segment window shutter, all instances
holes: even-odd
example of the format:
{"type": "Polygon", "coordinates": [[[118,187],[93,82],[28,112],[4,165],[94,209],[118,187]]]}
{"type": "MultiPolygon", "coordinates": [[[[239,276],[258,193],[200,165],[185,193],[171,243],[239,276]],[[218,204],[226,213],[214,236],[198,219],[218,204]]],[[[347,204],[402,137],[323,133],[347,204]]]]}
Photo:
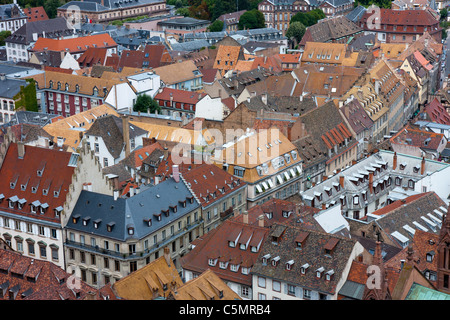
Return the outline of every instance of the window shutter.
{"type": "Polygon", "coordinates": [[[50,229],[47,227],[44,228],[44,233],[45,237],[50,237],[50,229]]]}
{"type": "Polygon", "coordinates": [[[38,234],[38,226],[34,224],[33,223],[32,228],[33,234],[36,235],[38,234]]]}
{"type": "Polygon", "coordinates": [[[300,287],[296,286],[295,289],[295,296],[299,298],[301,298],[301,293],[302,291],[300,287]]]}
{"type": "Polygon", "coordinates": [[[26,232],[26,223],[22,221],[20,223],[20,228],[21,232],[26,232]]]}
{"type": "Polygon", "coordinates": [[[284,287],[284,294],[288,294],[288,286],[285,282],[284,287]]]}

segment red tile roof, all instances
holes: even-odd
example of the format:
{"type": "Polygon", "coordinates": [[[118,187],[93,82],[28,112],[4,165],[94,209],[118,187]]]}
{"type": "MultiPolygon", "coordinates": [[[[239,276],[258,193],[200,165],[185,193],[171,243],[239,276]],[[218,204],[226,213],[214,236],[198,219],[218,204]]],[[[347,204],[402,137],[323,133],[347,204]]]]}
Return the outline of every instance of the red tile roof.
{"type": "Polygon", "coordinates": [[[61,220],[55,217],[54,209],[64,204],[75,167],[68,165],[73,153],[25,145],[25,153],[22,159],[18,157],[18,145],[15,143],[11,143],[8,150],[0,171],[0,194],[4,194],[5,198],[0,204],[0,210],[12,213],[50,221],[58,222],[61,220]],[[43,214],[32,213],[30,209],[30,204],[37,200],[42,204],[48,203],[48,207],[43,214]],[[8,199],[15,196],[19,199],[27,200],[22,209],[18,209],[17,202],[14,209],[10,208],[8,199]],[[43,189],[48,190],[46,195],[43,194],[43,189]],[[15,184],[14,188],[11,188],[10,182],[15,184]],[[54,192],[60,193],[56,197],[54,192]],[[40,170],[41,176],[37,175],[40,170]],[[32,190],[36,187],[36,191],[32,190]]]}
{"type": "Polygon", "coordinates": [[[440,124],[450,125],[450,116],[446,110],[438,100],[436,97],[426,106],[424,111],[432,122],[436,122],[440,124]]]}
{"type": "Polygon", "coordinates": [[[68,51],[72,53],[77,52],[82,52],[86,51],[90,47],[105,48],[113,47],[117,46],[116,42],[112,39],[110,35],[106,33],[102,34],[98,34],[87,36],[74,38],[62,39],[38,38],[34,46],[31,51],[37,52],[46,50],[53,51],[68,51]]]}
{"type": "Polygon", "coordinates": [[[372,214],[380,216],[388,214],[392,212],[406,204],[406,205],[431,193],[432,192],[427,192],[429,193],[422,193],[410,196],[404,199],[395,201],[392,203],[384,207],[373,212],[372,214]]]}
{"type": "Polygon", "coordinates": [[[96,48],[92,47],[88,49],[87,49],[77,60],[81,68],[86,67],[90,67],[94,65],[104,65],[106,61],[107,57],[107,49],[105,48],[96,48]]]}
{"type": "Polygon", "coordinates": [[[270,229],[237,222],[226,220],[216,228],[212,230],[200,238],[196,239],[195,248],[190,252],[181,258],[181,264],[184,269],[200,273],[207,269],[211,269],[215,273],[223,280],[230,281],[247,285],[251,285],[252,281],[252,274],[243,274],[240,269],[236,272],[230,270],[230,264],[239,264],[240,268],[245,267],[251,268],[257,260],[260,253],[259,245],[264,242],[270,229]],[[251,239],[248,247],[244,250],[240,248],[239,244],[244,239],[251,239]],[[241,234],[234,248],[228,244],[232,234],[237,236],[231,240],[236,240],[239,234],[241,234]],[[218,259],[217,265],[213,266],[208,265],[208,258],[218,259]],[[228,263],[227,268],[220,268],[220,262],[228,263]],[[251,245],[259,249],[256,252],[251,250],[251,245]]]}
{"type": "Polygon", "coordinates": [[[390,139],[391,144],[405,145],[406,144],[414,147],[432,150],[438,150],[444,138],[444,134],[437,133],[419,129],[416,129],[410,126],[406,126],[391,138],[390,139]]]}
{"type": "Polygon", "coordinates": [[[222,199],[240,188],[245,187],[245,182],[237,178],[213,164],[203,164],[183,174],[185,181],[190,184],[190,187],[199,200],[203,207],[209,206],[213,203],[222,199]]]}
{"type": "MultiPolygon", "coordinates": [[[[408,26],[425,26],[437,24],[439,21],[435,19],[431,13],[425,10],[396,10],[380,8],[380,26],[387,24],[387,25],[408,26]]],[[[362,17],[361,22],[366,23],[370,18],[373,13],[366,12],[366,14],[362,17]]],[[[404,28],[398,28],[400,33],[404,28]]]]}
{"type": "Polygon", "coordinates": [[[198,101],[202,98],[206,96],[206,93],[198,93],[191,91],[169,88],[165,87],[155,95],[154,100],[159,101],[170,101],[172,97],[174,102],[196,105],[198,101]]]}
{"type": "Polygon", "coordinates": [[[75,287],[75,282],[70,278],[71,274],[67,273],[61,268],[51,262],[35,259],[21,255],[20,253],[0,249],[0,270],[0,284],[6,287],[6,295],[0,296],[0,300],[6,300],[10,299],[10,295],[17,289],[15,300],[84,300],[92,297],[88,293],[93,293],[92,299],[97,300],[102,300],[106,298],[113,299],[117,298],[111,289],[110,285],[97,289],[88,285],[84,282],[80,280],[79,287],[75,287]],[[74,284],[72,289],[70,284],[74,284]]]}
{"type": "Polygon", "coordinates": [[[22,8],[23,11],[27,16],[28,17],[27,22],[31,22],[44,20],[48,20],[49,18],[46,12],[42,6],[38,6],[40,7],[26,8],[22,8]]]}

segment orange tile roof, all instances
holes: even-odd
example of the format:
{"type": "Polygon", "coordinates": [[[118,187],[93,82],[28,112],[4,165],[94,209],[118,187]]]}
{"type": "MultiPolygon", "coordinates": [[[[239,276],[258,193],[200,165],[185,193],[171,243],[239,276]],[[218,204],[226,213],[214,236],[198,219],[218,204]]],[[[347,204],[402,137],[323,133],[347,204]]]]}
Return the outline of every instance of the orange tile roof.
{"type": "Polygon", "coordinates": [[[31,50],[35,52],[38,51],[50,50],[53,51],[68,51],[72,53],[77,52],[82,52],[86,51],[90,47],[95,47],[99,48],[106,47],[114,47],[118,44],[113,40],[109,34],[105,33],[103,34],[97,34],[89,36],[73,38],[63,39],[38,38],[34,46],[31,50]]]}
{"type": "Polygon", "coordinates": [[[238,60],[239,59],[239,55],[241,48],[240,46],[230,46],[220,45],[217,53],[213,68],[220,70],[222,75],[227,71],[235,68],[238,60]]]}

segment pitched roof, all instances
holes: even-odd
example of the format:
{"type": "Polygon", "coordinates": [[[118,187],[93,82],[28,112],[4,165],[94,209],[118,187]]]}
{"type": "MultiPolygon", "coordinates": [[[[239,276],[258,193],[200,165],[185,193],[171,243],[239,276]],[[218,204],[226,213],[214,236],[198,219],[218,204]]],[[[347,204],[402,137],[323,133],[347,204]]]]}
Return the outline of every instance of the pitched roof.
{"type": "Polygon", "coordinates": [[[33,21],[29,21],[12,34],[6,39],[6,42],[18,43],[27,45],[37,40],[33,37],[43,37],[53,39],[60,37],[65,37],[73,35],[73,30],[69,27],[67,22],[65,18],[61,17],[56,17],[58,18],[33,21]]]}
{"type": "Polygon", "coordinates": [[[301,59],[302,64],[305,63],[314,63],[337,64],[342,64],[347,50],[347,44],[337,43],[308,42],[306,42],[304,50],[301,59]]]}
{"type": "MultiPolygon", "coordinates": [[[[122,119],[114,115],[108,115],[97,119],[85,133],[87,135],[97,136],[101,137],[111,155],[115,158],[119,157],[122,151],[124,146],[123,131],[123,124],[122,119]]],[[[130,123],[128,123],[129,129],[129,135],[130,139],[146,134],[146,130],[139,128],[141,127],[134,126],[130,123]]]]}
{"type": "Polygon", "coordinates": [[[424,111],[424,112],[429,120],[433,122],[441,124],[450,125],[450,116],[439,100],[435,97],[430,103],[425,106],[424,111]]]}
{"type": "Polygon", "coordinates": [[[347,120],[350,126],[357,135],[365,130],[370,130],[374,124],[373,120],[369,117],[361,103],[356,99],[354,99],[349,102],[344,104],[340,108],[344,116],[347,120]]]}
{"type": "Polygon", "coordinates": [[[203,208],[207,207],[226,197],[230,194],[241,188],[246,187],[246,183],[237,178],[213,164],[204,164],[182,174],[184,179],[200,202],[203,208]]]}
{"type": "Polygon", "coordinates": [[[78,62],[80,66],[80,68],[89,67],[91,66],[101,64],[99,65],[104,65],[106,61],[107,55],[107,48],[100,48],[90,47],[78,58],[78,62]]]}
{"type": "Polygon", "coordinates": [[[222,75],[229,70],[233,70],[237,63],[241,50],[241,46],[232,46],[220,45],[217,53],[213,68],[220,70],[222,75]]]}
{"type": "Polygon", "coordinates": [[[436,133],[432,131],[428,131],[417,128],[410,125],[407,125],[392,137],[390,139],[391,144],[406,145],[419,148],[429,150],[436,151],[441,147],[441,143],[446,140],[444,140],[444,134],[436,133]]]}
{"type": "Polygon", "coordinates": [[[178,102],[188,104],[196,105],[202,98],[207,95],[204,93],[198,93],[190,91],[165,87],[164,87],[155,95],[154,100],[158,100],[169,101],[173,100],[174,102],[178,102]]]}
{"type": "Polygon", "coordinates": [[[150,156],[155,149],[159,149],[161,150],[164,148],[157,142],[153,143],[153,144],[141,147],[139,147],[132,151],[125,159],[121,160],[122,164],[131,168],[135,168],[136,169],[141,167],[145,159],[150,156]]]}
{"type": "Polygon", "coordinates": [[[190,270],[199,273],[209,269],[215,272],[221,279],[247,285],[251,285],[252,279],[252,275],[243,273],[241,267],[249,268],[253,267],[261,252],[260,248],[263,241],[267,236],[269,230],[266,228],[243,223],[226,220],[217,227],[198,239],[193,250],[181,258],[181,264],[183,269],[190,270]],[[240,269],[236,272],[230,269],[230,264],[239,265],[240,269]],[[218,259],[217,264],[213,266],[209,265],[209,259],[218,259]],[[240,248],[240,243],[249,244],[243,249],[240,248]],[[226,268],[220,267],[220,262],[226,263],[226,268]],[[233,241],[234,246],[230,246],[230,241],[233,241]],[[250,247],[254,247],[255,251],[250,247]]]}
{"type": "Polygon", "coordinates": [[[260,258],[269,254],[269,258],[266,264],[260,259],[255,264],[252,270],[252,274],[265,276],[294,284],[332,295],[336,293],[337,285],[346,274],[345,268],[353,258],[352,254],[356,244],[355,240],[325,233],[292,226],[287,227],[279,224],[273,226],[271,231],[262,246],[261,250],[260,258]],[[308,235],[302,244],[302,250],[294,249],[297,247],[296,242],[297,237],[306,232],[308,235]],[[333,240],[334,246],[332,252],[325,252],[325,246],[333,240]],[[279,262],[274,266],[271,259],[279,256],[279,262]],[[333,271],[331,279],[327,280],[324,274],[333,271]],[[286,262],[293,261],[290,270],[286,270],[286,262]],[[319,279],[316,275],[316,272],[319,268],[323,273],[319,279]],[[301,274],[301,267],[308,265],[305,274],[301,274]],[[277,233],[277,226],[282,229],[277,233]],[[278,245],[272,245],[275,240],[278,245]]]}
{"type": "Polygon", "coordinates": [[[39,7],[26,8],[22,8],[22,11],[26,14],[28,18],[27,22],[37,21],[42,20],[47,20],[49,19],[47,14],[42,6],[37,6],[39,7]]]}
{"type": "Polygon", "coordinates": [[[164,255],[162,256],[114,283],[113,288],[120,298],[128,300],[152,300],[159,297],[167,297],[168,294],[174,290],[176,290],[183,285],[183,283],[173,262],[169,257],[169,264],[164,255]],[[168,289],[164,289],[166,285],[168,289]]]}
{"type": "Polygon", "coordinates": [[[188,60],[181,62],[159,67],[154,69],[153,69],[156,74],[160,76],[161,80],[166,84],[166,86],[175,84],[177,83],[186,81],[191,79],[203,77],[201,73],[192,60],[188,60]]]}
{"type": "MultiPolygon", "coordinates": [[[[67,193],[72,182],[72,175],[76,166],[78,157],[67,152],[44,148],[25,145],[23,158],[20,158],[18,152],[18,144],[11,142],[0,170],[2,178],[0,182],[0,192],[5,196],[5,200],[15,197],[17,199],[14,209],[9,208],[9,201],[4,201],[0,203],[0,207],[3,211],[28,216],[33,216],[33,218],[56,222],[59,222],[59,218],[55,216],[54,210],[65,203],[67,193]],[[44,214],[31,213],[30,204],[36,201],[48,205],[44,214]],[[17,201],[21,199],[26,200],[22,209],[18,209],[17,201]]],[[[35,210],[39,211],[39,207],[35,210]]]]}
{"type": "Polygon", "coordinates": [[[0,299],[10,299],[10,294],[14,294],[14,300],[85,300],[94,292],[94,299],[102,300],[106,298],[105,294],[107,294],[109,299],[116,299],[116,297],[109,287],[103,287],[99,290],[81,281],[79,288],[71,289],[69,285],[71,275],[52,262],[28,257],[16,252],[0,249],[1,270],[0,277],[0,285],[8,294],[2,295],[0,299]]]}
{"type": "Polygon", "coordinates": [[[101,33],[88,36],[73,38],[61,39],[39,38],[36,42],[31,50],[35,52],[38,51],[50,50],[57,51],[68,51],[72,53],[79,52],[83,52],[90,47],[96,47],[100,48],[104,47],[108,48],[117,46],[117,45],[108,33],[101,33]]]}
{"type": "MultiPolygon", "coordinates": [[[[380,25],[387,25],[422,26],[427,26],[437,24],[439,21],[435,19],[431,13],[426,10],[396,10],[390,9],[380,8],[380,25]]],[[[372,13],[370,11],[365,13],[363,17],[361,18],[361,22],[366,23],[369,19],[372,13]]]]}
{"type": "Polygon", "coordinates": [[[175,292],[170,293],[168,299],[181,300],[241,300],[237,293],[236,293],[211,270],[206,270],[199,276],[187,282],[175,292]]]}

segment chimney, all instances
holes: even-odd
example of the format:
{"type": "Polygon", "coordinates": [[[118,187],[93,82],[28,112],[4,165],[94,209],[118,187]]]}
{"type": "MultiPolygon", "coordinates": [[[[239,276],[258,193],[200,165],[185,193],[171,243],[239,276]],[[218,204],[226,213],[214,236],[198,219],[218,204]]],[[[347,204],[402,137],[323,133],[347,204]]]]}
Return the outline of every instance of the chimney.
{"type": "Polygon", "coordinates": [[[344,188],[344,180],[345,178],[342,174],[339,178],[339,182],[341,187],[344,188]]]}
{"type": "Polygon", "coordinates": [[[122,116],[123,137],[123,141],[125,145],[125,157],[127,157],[130,153],[131,152],[130,147],[130,141],[129,128],[128,119],[126,115],[122,116]]]}
{"type": "Polygon", "coordinates": [[[394,152],[393,163],[393,170],[395,170],[397,166],[397,154],[398,153],[394,152]]]}
{"type": "Polygon", "coordinates": [[[170,251],[169,247],[165,247],[164,250],[164,257],[168,266],[170,267],[171,265],[170,251]]]}
{"type": "Polygon", "coordinates": [[[173,179],[178,183],[180,179],[179,173],[179,169],[178,165],[173,165],[172,167],[172,171],[173,179]]]}
{"type": "Polygon", "coordinates": [[[264,104],[267,105],[267,93],[265,93],[261,95],[261,99],[264,104]]]}
{"type": "Polygon", "coordinates": [[[248,224],[248,213],[249,212],[245,211],[242,213],[243,217],[243,223],[248,224]]]}
{"type": "Polygon", "coordinates": [[[324,203],[322,203],[322,210],[326,210],[326,204],[324,203]]]}
{"type": "Polygon", "coordinates": [[[18,153],[18,157],[19,159],[23,159],[24,158],[25,150],[25,146],[24,142],[20,141],[18,142],[17,143],[18,153]]]}
{"type": "Polygon", "coordinates": [[[369,190],[372,195],[373,192],[373,172],[369,172],[369,190]]]}
{"type": "Polygon", "coordinates": [[[119,190],[115,189],[114,192],[114,200],[116,201],[118,199],[119,195],[119,190]]]}
{"type": "Polygon", "coordinates": [[[129,190],[129,196],[132,197],[134,196],[134,188],[131,184],[129,190]]]}
{"type": "Polygon", "coordinates": [[[425,171],[425,157],[422,157],[421,166],[421,175],[423,175],[425,171]]]}
{"type": "Polygon", "coordinates": [[[164,156],[164,160],[167,160],[169,153],[168,148],[166,147],[164,147],[164,152],[163,150],[164,156]]]}
{"type": "Polygon", "coordinates": [[[260,227],[264,227],[264,215],[260,215],[258,218],[258,226],[260,227]]]}

